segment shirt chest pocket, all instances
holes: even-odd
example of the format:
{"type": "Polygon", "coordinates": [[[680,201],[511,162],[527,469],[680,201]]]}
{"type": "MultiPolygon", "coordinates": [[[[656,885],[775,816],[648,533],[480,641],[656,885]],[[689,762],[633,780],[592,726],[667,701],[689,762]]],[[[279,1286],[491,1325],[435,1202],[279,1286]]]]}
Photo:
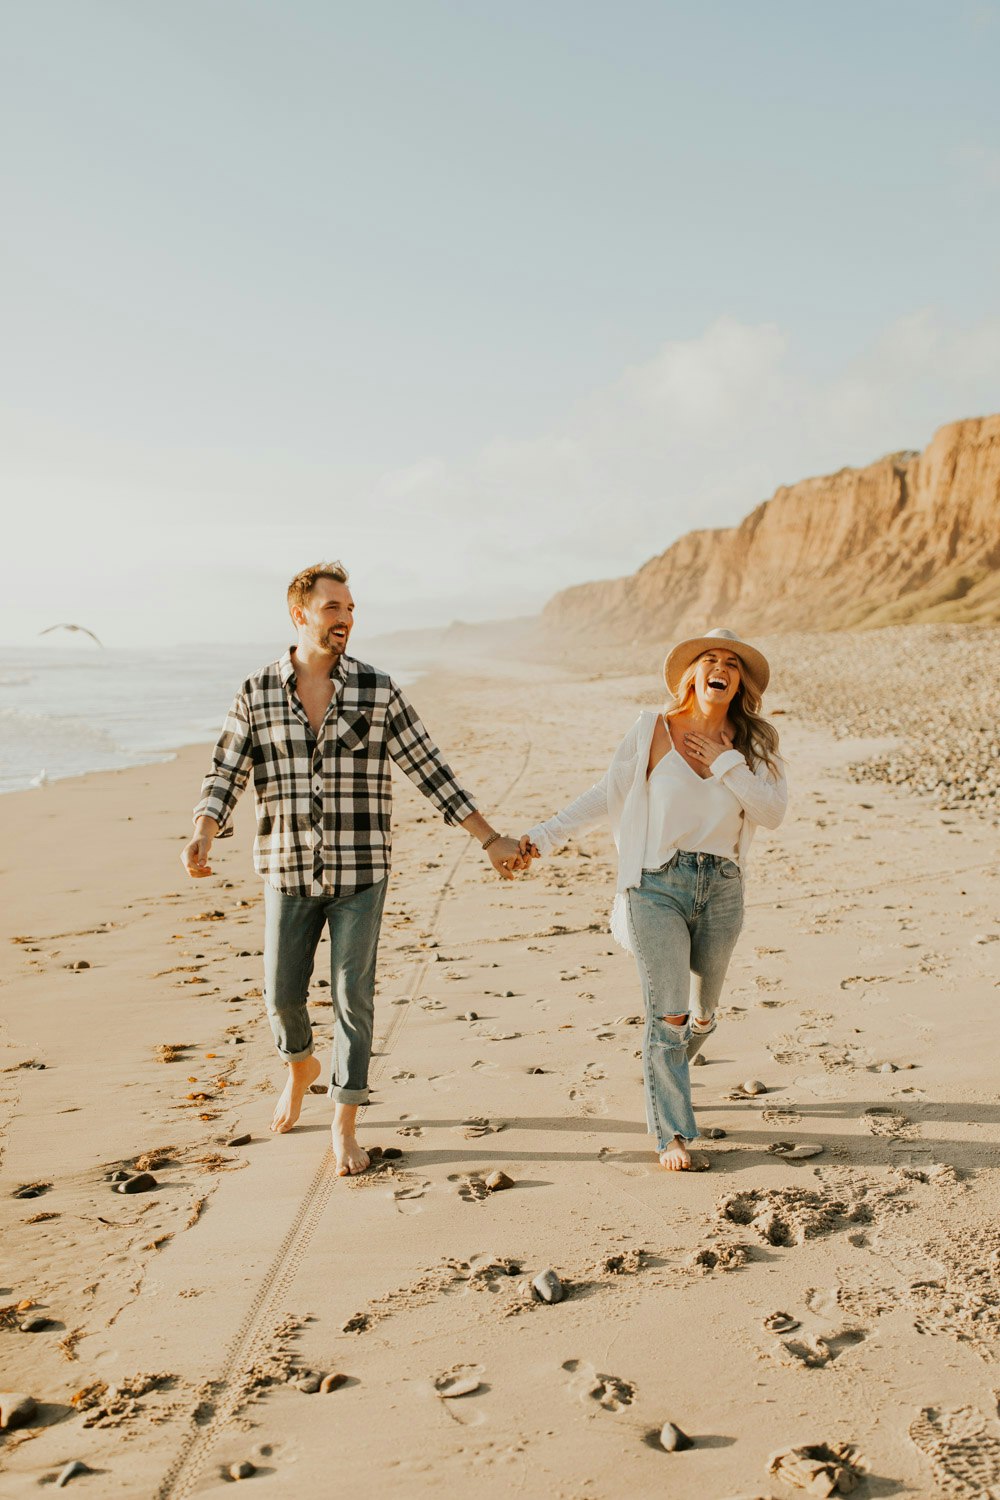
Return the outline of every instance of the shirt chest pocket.
{"type": "Polygon", "coordinates": [[[380,748],[384,735],[384,711],[365,707],[347,707],[336,719],[336,737],[339,747],[351,753],[361,755],[371,753],[380,748]]]}

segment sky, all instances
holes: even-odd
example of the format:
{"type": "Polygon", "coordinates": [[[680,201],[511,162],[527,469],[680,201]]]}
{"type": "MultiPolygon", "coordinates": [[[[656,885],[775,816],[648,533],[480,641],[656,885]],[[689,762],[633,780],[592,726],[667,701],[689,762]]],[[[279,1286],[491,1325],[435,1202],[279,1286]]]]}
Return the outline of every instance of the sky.
{"type": "Polygon", "coordinates": [[[534,613],[560,587],[630,572],[692,528],[730,526],[784,483],[926,444],[943,422],[1000,410],[1000,11],[997,0],[504,0],[0,0],[0,487],[0,644],[29,644],[54,621],[81,622],[117,646],[285,639],[285,584],[300,567],[330,557],[346,562],[366,632],[534,613]]]}

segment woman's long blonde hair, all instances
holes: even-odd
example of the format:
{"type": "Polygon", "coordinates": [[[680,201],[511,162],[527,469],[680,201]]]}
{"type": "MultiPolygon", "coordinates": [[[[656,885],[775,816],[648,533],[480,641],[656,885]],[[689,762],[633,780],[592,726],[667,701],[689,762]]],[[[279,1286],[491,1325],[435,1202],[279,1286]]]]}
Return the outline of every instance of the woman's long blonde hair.
{"type": "MultiPolygon", "coordinates": [[[[751,770],[755,770],[763,762],[774,777],[779,775],[776,759],[779,745],[779,736],[775,727],[761,715],[762,694],[756,689],[741,659],[740,668],[740,685],[729,706],[728,714],[734,726],[733,747],[742,754],[751,770]]],[[[664,710],[664,718],[674,717],[687,709],[695,693],[695,677],[700,656],[683,673],[679,682],[676,696],[664,710]]]]}

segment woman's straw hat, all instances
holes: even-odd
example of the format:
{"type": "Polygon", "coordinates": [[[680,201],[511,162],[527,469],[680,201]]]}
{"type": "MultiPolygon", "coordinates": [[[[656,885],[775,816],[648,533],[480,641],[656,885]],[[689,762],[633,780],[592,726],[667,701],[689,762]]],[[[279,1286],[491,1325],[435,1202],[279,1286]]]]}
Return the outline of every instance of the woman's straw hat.
{"type": "Polygon", "coordinates": [[[770,672],[767,660],[761,652],[743,641],[733,632],[726,628],[717,628],[700,637],[684,640],[672,648],[665,662],[664,673],[668,690],[676,697],[679,681],[685,670],[702,654],[724,643],[740,660],[746,670],[746,675],[752,687],[762,696],[768,683],[770,672]]]}

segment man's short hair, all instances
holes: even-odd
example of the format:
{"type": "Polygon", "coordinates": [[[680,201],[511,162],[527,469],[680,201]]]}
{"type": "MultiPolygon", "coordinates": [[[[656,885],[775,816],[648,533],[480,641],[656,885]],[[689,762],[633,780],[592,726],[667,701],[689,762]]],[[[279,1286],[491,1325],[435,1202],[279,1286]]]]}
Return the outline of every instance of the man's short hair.
{"type": "Polygon", "coordinates": [[[340,561],[318,563],[300,571],[290,582],[287,592],[287,602],[289,611],[296,605],[302,607],[306,599],[321,578],[346,584],[350,576],[348,571],[340,561]]]}

